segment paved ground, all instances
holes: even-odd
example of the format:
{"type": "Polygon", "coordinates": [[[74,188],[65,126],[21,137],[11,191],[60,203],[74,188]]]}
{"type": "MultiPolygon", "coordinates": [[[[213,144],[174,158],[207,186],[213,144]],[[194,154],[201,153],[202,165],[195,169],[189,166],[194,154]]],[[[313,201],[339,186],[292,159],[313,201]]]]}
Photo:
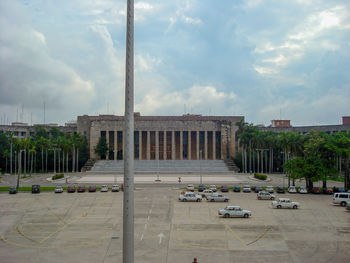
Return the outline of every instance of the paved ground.
{"type": "MultiPolygon", "coordinates": [[[[211,262],[350,262],[350,214],[342,207],[331,205],[332,196],[322,195],[283,195],[301,203],[301,208],[297,210],[275,210],[270,207],[271,201],[257,201],[255,193],[228,193],[231,205],[239,205],[252,211],[252,217],[248,219],[238,218],[223,219],[218,217],[216,209],[224,207],[227,203],[182,203],[177,200],[180,190],[173,186],[162,186],[147,185],[135,189],[135,262],[165,262],[169,263],[190,262],[196,257],[200,263],[211,262]]],[[[36,195],[28,193],[20,193],[16,195],[0,194],[0,248],[1,262],[29,262],[38,263],[70,261],[75,262],[122,262],[122,193],[90,193],[56,194],[47,192],[36,195]]]]}

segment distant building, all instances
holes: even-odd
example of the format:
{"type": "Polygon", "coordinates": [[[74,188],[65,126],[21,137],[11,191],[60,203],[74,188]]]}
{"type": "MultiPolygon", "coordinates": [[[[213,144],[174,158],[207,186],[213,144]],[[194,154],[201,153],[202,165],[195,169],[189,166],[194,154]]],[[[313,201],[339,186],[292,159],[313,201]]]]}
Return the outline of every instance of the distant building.
{"type": "Polygon", "coordinates": [[[342,124],[345,125],[350,125],[350,116],[343,116],[342,119],[342,124]]]}
{"type": "Polygon", "coordinates": [[[292,127],[290,123],[290,120],[271,120],[271,126],[269,127],[292,127]]]}

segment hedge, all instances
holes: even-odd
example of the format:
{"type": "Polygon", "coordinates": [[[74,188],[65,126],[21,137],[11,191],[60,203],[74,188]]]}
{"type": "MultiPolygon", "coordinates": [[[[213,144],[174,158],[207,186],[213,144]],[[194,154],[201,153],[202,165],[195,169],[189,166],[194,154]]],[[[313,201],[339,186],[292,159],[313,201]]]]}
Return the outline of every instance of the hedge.
{"type": "Polygon", "coordinates": [[[64,174],[62,172],[61,174],[57,174],[53,176],[52,175],[52,180],[56,180],[59,179],[64,178],[64,174]]]}
{"type": "Polygon", "coordinates": [[[263,174],[255,173],[254,174],[254,178],[261,180],[266,180],[267,178],[267,176],[263,174]]]}

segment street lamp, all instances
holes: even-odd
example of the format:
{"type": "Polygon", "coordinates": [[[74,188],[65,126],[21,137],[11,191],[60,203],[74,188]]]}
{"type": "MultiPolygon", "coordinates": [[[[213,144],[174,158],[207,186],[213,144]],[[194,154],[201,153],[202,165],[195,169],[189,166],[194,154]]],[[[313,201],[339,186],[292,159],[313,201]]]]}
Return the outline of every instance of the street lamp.
{"type": "Polygon", "coordinates": [[[202,177],[201,168],[202,154],[202,150],[200,150],[199,154],[200,152],[200,184],[202,184],[202,177]]]}

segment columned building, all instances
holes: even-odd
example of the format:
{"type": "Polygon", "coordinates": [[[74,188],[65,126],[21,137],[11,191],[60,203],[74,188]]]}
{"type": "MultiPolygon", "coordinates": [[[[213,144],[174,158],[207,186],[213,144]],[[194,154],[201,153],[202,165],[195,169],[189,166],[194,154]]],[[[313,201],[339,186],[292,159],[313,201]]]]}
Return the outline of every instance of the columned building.
{"type": "MultiPolygon", "coordinates": [[[[211,116],[191,115],[189,114],[181,116],[142,116],[138,113],[135,113],[134,150],[135,149],[134,157],[138,160],[208,160],[225,159],[231,156],[235,156],[236,144],[236,132],[238,129],[236,123],[245,119],[241,116],[211,116]]],[[[109,150],[106,159],[113,160],[123,160],[123,148],[124,116],[107,115],[91,116],[83,115],[85,116],[78,116],[77,125],[77,131],[86,137],[89,145],[91,158],[98,158],[94,150],[100,138],[105,136],[109,150]]]]}

